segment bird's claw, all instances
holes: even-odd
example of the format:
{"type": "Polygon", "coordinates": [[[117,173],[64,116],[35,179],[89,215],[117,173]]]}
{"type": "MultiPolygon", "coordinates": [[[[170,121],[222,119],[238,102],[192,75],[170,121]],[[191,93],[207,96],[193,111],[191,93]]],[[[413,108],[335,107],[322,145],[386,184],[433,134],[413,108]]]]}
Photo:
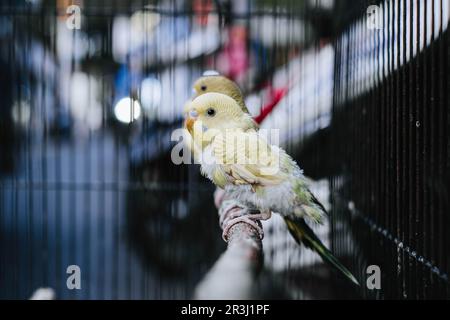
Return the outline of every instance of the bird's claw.
{"type": "Polygon", "coordinates": [[[256,220],[254,221],[258,220],[265,221],[270,219],[272,215],[271,211],[267,211],[265,212],[261,212],[257,214],[250,214],[248,215],[249,219],[256,220]]]}
{"type": "Polygon", "coordinates": [[[225,242],[228,242],[229,236],[229,232],[232,226],[236,225],[238,223],[245,223],[251,226],[257,231],[261,241],[264,237],[264,232],[260,221],[270,219],[271,215],[270,211],[266,212],[262,212],[255,214],[250,214],[248,208],[240,205],[234,202],[231,203],[231,204],[223,206],[220,211],[220,221],[223,231],[222,236],[225,242]]]}

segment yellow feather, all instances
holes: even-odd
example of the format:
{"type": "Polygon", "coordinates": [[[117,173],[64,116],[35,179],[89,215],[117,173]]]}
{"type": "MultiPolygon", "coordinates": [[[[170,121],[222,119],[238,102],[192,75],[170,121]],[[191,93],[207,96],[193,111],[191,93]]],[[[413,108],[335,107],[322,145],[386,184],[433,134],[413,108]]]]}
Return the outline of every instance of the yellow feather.
{"type": "Polygon", "coordinates": [[[247,184],[274,185],[281,183],[288,177],[279,170],[280,161],[278,160],[279,154],[275,153],[265,141],[261,139],[255,131],[251,131],[245,132],[239,129],[236,129],[221,135],[217,135],[212,142],[213,154],[216,158],[217,162],[221,164],[234,180],[233,183],[240,184],[242,180],[247,184]]]}

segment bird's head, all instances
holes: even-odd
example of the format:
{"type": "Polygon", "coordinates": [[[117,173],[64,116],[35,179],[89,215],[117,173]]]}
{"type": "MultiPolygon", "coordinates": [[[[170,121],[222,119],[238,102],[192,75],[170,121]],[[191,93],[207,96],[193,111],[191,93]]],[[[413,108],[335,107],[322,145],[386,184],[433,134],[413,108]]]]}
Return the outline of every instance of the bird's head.
{"type": "Polygon", "coordinates": [[[239,106],[244,112],[249,113],[245,105],[244,97],[240,89],[236,83],[229,79],[216,73],[208,74],[201,77],[195,82],[193,87],[194,95],[193,99],[194,99],[204,94],[213,92],[217,93],[221,93],[231,97],[237,102],[239,106]]]}
{"type": "Polygon", "coordinates": [[[199,96],[190,103],[188,109],[188,123],[195,128],[201,129],[204,132],[210,129],[222,131],[229,129],[240,129],[245,130],[252,129],[257,126],[249,114],[244,112],[236,101],[227,95],[219,93],[210,92],[199,96]]]}

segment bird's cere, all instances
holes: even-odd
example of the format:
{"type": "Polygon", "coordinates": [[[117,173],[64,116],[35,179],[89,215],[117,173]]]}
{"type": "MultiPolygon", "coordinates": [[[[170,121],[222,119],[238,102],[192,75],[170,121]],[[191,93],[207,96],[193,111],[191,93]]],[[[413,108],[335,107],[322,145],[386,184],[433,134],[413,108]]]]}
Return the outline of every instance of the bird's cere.
{"type": "Polygon", "coordinates": [[[189,113],[190,118],[195,119],[199,118],[198,117],[198,112],[195,110],[191,110],[189,113]]]}

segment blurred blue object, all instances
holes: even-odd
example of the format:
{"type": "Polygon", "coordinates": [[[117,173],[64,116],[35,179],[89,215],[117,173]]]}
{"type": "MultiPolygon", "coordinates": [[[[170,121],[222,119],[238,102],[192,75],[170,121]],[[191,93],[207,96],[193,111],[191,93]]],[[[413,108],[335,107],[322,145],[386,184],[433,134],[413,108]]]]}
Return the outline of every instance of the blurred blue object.
{"type": "Polygon", "coordinates": [[[163,155],[171,152],[172,148],[176,142],[172,142],[171,139],[172,132],[177,129],[182,128],[183,120],[180,118],[172,122],[161,122],[157,120],[149,121],[146,125],[142,133],[136,136],[131,143],[130,150],[130,166],[138,167],[143,164],[154,161],[163,155]]]}

